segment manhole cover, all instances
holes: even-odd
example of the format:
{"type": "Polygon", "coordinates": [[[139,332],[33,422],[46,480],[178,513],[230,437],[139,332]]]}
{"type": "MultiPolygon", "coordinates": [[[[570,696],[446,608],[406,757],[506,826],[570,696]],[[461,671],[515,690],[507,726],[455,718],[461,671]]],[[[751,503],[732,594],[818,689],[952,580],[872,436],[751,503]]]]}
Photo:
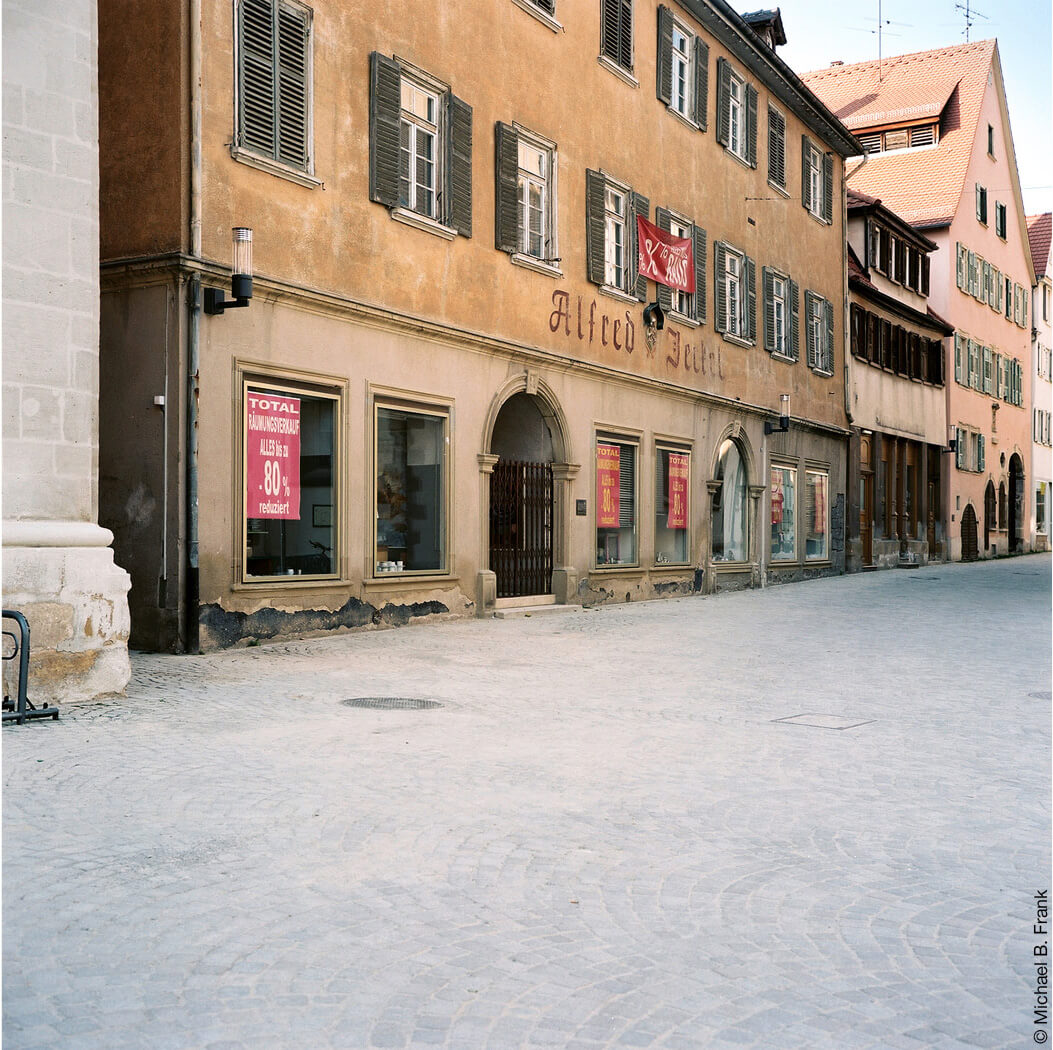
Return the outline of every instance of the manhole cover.
{"type": "Polygon", "coordinates": [[[873,723],[875,720],[861,720],[846,716],[827,714],[801,714],[773,720],[771,722],[790,724],[841,731],[873,723]]]}
{"type": "Polygon", "coordinates": [[[1049,700],[1053,700],[1053,692],[1047,691],[1034,691],[1027,694],[1032,698],[1049,701],[1049,700]]]}
{"type": "Polygon", "coordinates": [[[442,707],[442,703],[432,700],[416,698],[392,697],[365,697],[342,700],[342,704],[353,708],[379,710],[422,710],[442,707]]]}

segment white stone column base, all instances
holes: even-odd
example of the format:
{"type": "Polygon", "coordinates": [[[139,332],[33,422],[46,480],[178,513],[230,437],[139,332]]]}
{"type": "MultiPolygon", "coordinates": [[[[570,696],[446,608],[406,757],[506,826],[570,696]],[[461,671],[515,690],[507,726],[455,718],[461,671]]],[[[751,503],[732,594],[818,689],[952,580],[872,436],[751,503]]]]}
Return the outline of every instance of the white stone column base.
{"type": "MultiPolygon", "coordinates": [[[[127,644],[130,626],[127,598],[131,577],[114,563],[110,532],[89,523],[3,522],[3,608],[21,611],[30,626],[30,666],[27,693],[32,704],[72,702],[123,692],[131,675],[127,644]],[[65,538],[81,545],[60,546],[55,542],[65,538]]],[[[4,693],[14,698],[17,661],[4,661],[4,693]]]]}

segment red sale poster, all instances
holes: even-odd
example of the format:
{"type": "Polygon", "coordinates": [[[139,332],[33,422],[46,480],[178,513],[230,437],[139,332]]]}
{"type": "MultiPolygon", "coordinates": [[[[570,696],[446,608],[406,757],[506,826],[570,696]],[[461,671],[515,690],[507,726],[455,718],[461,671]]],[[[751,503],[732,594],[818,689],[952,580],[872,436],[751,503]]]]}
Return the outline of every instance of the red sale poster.
{"type": "Polygon", "coordinates": [[[616,446],[597,444],[597,528],[619,528],[620,494],[620,448],[616,446]]]}
{"type": "Polygon", "coordinates": [[[662,284],[693,294],[695,290],[695,265],[691,238],[682,238],[662,230],[641,216],[637,216],[638,267],[640,274],[662,284]]]}
{"type": "Polygon", "coordinates": [[[688,469],[689,456],[680,454],[669,454],[668,461],[668,512],[667,527],[671,529],[686,529],[688,514],[688,469]]]}
{"type": "Polygon", "coordinates": [[[300,399],[266,392],[248,391],[247,397],[246,458],[246,517],[251,518],[273,518],[298,520],[300,516],[300,399]]]}

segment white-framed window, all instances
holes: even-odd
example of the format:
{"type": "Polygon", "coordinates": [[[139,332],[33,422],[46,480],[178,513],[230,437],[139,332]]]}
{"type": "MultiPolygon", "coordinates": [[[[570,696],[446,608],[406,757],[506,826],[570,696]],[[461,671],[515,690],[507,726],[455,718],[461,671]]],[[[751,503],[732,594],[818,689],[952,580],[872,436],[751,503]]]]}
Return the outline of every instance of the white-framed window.
{"type": "Polygon", "coordinates": [[[627,191],[608,185],[604,197],[604,283],[610,287],[628,292],[629,287],[628,244],[629,246],[628,209],[629,196],[627,191]]]}
{"type": "Polygon", "coordinates": [[[1003,240],[1007,238],[1007,208],[1004,202],[995,201],[995,225],[996,235],[1003,240]]]}
{"type": "Polygon", "coordinates": [[[310,8],[293,0],[236,0],[235,45],[237,81],[236,108],[236,130],[231,152],[238,159],[245,159],[242,150],[274,164],[307,174],[312,170],[311,143],[311,47],[312,13],[310,8]]]}
{"type": "Polygon", "coordinates": [[[374,422],[374,548],[373,575],[406,574],[443,574],[447,569],[447,520],[449,413],[445,408],[407,403],[398,398],[375,397],[373,405],[374,422]]]}
{"type": "Polygon", "coordinates": [[[671,71],[671,94],[670,107],[681,115],[689,118],[692,111],[692,37],[681,25],[674,21],[672,32],[671,71]]]}
{"type": "MultiPolygon", "coordinates": [[[[806,135],[802,135],[802,204],[817,219],[828,224],[832,222],[833,190],[833,155],[829,151],[825,152],[806,135]]],[[[887,272],[891,273],[891,259],[890,268],[887,272]]]]}
{"type": "Polygon", "coordinates": [[[808,176],[811,205],[810,209],[815,216],[822,217],[822,196],[823,192],[821,162],[821,155],[817,149],[813,148],[808,152],[808,176]]]}
{"type": "Polygon", "coordinates": [[[597,435],[595,476],[596,490],[596,565],[600,568],[638,564],[637,496],[637,464],[639,445],[637,440],[597,435]]]}
{"type": "Polygon", "coordinates": [[[325,384],[284,375],[255,372],[240,371],[241,409],[240,416],[241,530],[240,582],[247,583],[291,578],[339,576],[343,490],[339,434],[346,391],[344,383],[325,384]]]}
{"type": "Polygon", "coordinates": [[[743,306],[742,281],[743,259],[738,254],[729,252],[726,258],[726,263],[724,273],[724,284],[727,306],[727,334],[742,337],[745,327],[743,306]]]}
{"type": "Polygon", "coordinates": [[[729,78],[728,107],[729,133],[728,148],[733,154],[745,159],[744,81],[733,73],[729,78]]]}
{"type": "Polygon", "coordinates": [[[636,243],[636,215],[649,218],[649,200],[603,172],[586,169],[586,246],[588,279],[609,294],[630,297],[646,302],[647,281],[638,274],[636,243]]]}
{"type": "Polygon", "coordinates": [[[752,344],[756,339],[756,291],[755,264],[753,260],[737,249],[718,241],[715,245],[715,267],[716,329],[728,338],[752,344]]]}
{"type": "Polygon", "coordinates": [[[549,150],[526,140],[521,137],[518,144],[517,199],[519,223],[519,250],[538,259],[546,258],[550,239],[551,191],[551,154],[549,150]]]}
{"type": "Polygon", "coordinates": [[[707,125],[706,107],[708,91],[708,45],[683,22],[676,17],[670,7],[660,3],[657,22],[658,48],[656,70],[657,97],[679,116],[704,131],[707,125]]]}
{"type": "Polygon", "coordinates": [[[976,207],[976,215],[978,222],[986,226],[988,222],[987,188],[977,182],[975,185],[976,207]]]}
{"type": "Polygon", "coordinates": [[[829,476],[826,471],[806,470],[805,475],[804,527],[805,543],[805,560],[829,560],[829,476]]]}
{"type": "MultiPolygon", "coordinates": [[[[696,316],[695,303],[697,292],[693,294],[676,288],[670,289],[672,311],[682,316],[693,320],[696,316]]],[[[691,240],[693,236],[694,227],[692,223],[683,220],[676,216],[670,216],[670,231],[674,236],[691,240]]]]}
{"type": "Polygon", "coordinates": [[[1049,484],[1043,481],[1038,483],[1036,487],[1035,494],[1036,532],[1040,534],[1046,534],[1048,530],[1047,507],[1049,484]]]}
{"type": "Polygon", "coordinates": [[[772,463],[770,472],[771,561],[797,561],[797,470],[793,467],[772,463]]]}
{"type": "Polygon", "coordinates": [[[436,173],[439,167],[440,134],[439,129],[439,94],[404,75],[401,82],[399,205],[431,218],[437,218],[436,202],[438,190],[436,173]]]}
{"type": "MultiPolygon", "coordinates": [[[[683,216],[658,206],[655,212],[655,223],[660,229],[691,243],[695,291],[691,293],[657,282],[656,287],[657,298],[663,309],[683,321],[702,324],[706,322],[706,269],[707,235],[705,230],[697,226],[683,216]]],[[[686,277],[687,269],[685,265],[682,272],[686,277]]]]}
{"type": "Polygon", "coordinates": [[[823,374],[833,374],[833,355],[834,335],[833,304],[823,297],[809,290],[805,294],[805,319],[807,338],[807,359],[808,367],[823,374]]]}
{"type": "Polygon", "coordinates": [[[658,444],[655,451],[655,563],[677,565],[689,562],[689,531],[691,519],[691,454],[689,449],[658,444]]]}
{"type": "Polygon", "coordinates": [[[728,151],[751,167],[756,167],[757,125],[758,94],[756,88],[745,80],[724,57],[719,57],[717,64],[717,139],[728,151]]]}
{"type": "Polygon", "coordinates": [[[511,253],[513,262],[558,275],[557,216],[557,157],[555,144],[519,126],[498,122],[495,127],[496,147],[496,167],[495,220],[496,248],[511,253]]]}
{"type": "Polygon", "coordinates": [[[768,353],[791,360],[798,360],[798,304],[798,287],[789,277],[778,271],[765,267],[763,271],[764,305],[764,346],[768,353]]]}

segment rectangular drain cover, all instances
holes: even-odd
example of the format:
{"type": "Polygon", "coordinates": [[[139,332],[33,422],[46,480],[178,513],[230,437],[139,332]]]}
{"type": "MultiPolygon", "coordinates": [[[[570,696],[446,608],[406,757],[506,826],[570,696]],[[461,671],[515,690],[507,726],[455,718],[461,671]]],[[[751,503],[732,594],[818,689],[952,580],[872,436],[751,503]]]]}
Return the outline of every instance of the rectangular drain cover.
{"type": "Polygon", "coordinates": [[[784,723],[841,731],[873,723],[876,720],[862,720],[854,719],[848,716],[828,714],[800,714],[772,720],[773,723],[784,723]]]}

